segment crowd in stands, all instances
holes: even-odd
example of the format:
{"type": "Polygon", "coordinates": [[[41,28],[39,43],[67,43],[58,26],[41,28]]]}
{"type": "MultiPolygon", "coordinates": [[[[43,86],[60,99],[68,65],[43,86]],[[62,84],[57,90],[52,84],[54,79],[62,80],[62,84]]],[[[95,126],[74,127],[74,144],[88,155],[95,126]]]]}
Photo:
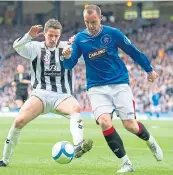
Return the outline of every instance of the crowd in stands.
{"type": "MultiPolygon", "coordinates": [[[[121,29],[122,31],[126,33],[133,43],[149,57],[155,70],[159,73],[159,77],[156,83],[148,83],[146,77],[146,73],[142,71],[140,67],[136,65],[130,57],[120,50],[119,54],[120,56],[126,64],[129,71],[130,79],[130,85],[132,89],[135,99],[136,105],[136,110],[141,113],[146,112],[154,113],[165,112],[173,112],[173,52],[170,50],[173,46],[173,23],[168,23],[164,25],[157,25],[149,27],[142,27],[138,26],[136,31],[136,26],[132,23],[120,22],[122,23],[117,23],[111,25],[121,29]]],[[[12,44],[15,39],[22,36],[26,32],[28,31],[29,27],[26,26],[22,27],[13,26],[13,27],[7,25],[1,28],[0,37],[0,55],[1,59],[0,68],[0,108],[8,107],[11,110],[15,110],[15,87],[11,86],[17,65],[22,63],[27,71],[29,71],[29,64],[27,60],[22,58],[16,54],[12,48],[12,44]]],[[[90,103],[86,93],[85,86],[86,83],[85,78],[85,66],[83,62],[79,62],[75,69],[75,96],[79,101],[83,110],[86,111],[91,111],[90,103]]],[[[61,39],[66,40],[76,32],[73,31],[79,31],[82,25],[76,25],[79,27],[74,30],[68,31],[64,33],[61,39]]]]}
{"type": "Polygon", "coordinates": [[[11,85],[14,80],[14,75],[16,72],[17,65],[21,64],[24,65],[26,71],[28,72],[29,70],[29,65],[30,67],[28,60],[22,58],[18,55],[16,54],[14,54],[9,57],[5,59],[1,60],[0,65],[0,101],[0,108],[3,109],[8,110],[8,106],[10,110],[14,111],[16,110],[15,99],[15,93],[16,87],[11,85]]]}

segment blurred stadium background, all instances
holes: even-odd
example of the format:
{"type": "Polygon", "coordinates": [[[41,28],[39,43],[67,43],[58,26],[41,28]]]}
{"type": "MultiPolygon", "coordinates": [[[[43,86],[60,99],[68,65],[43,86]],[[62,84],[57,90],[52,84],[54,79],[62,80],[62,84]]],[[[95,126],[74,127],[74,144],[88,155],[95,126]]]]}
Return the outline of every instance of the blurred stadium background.
{"type": "MultiPolygon", "coordinates": [[[[130,73],[132,90],[135,96],[137,113],[139,117],[150,118],[165,118],[169,119],[173,118],[173,31],[173,1],[155,2],[148,2],[126,1],[122,2],[108,1],[104,2],[92,1],[88,1],[88,3],[95,3],[100,5],[104,16],[103,20],[103,24],[111,25],[120,29],[131,39],[138,48],[148,55],[155,69],[159,73],[160,77],[155,84],[147,83],[145,74],[138,66],[134,65],[131,59],[121,51],[119,54],[126,64],[130,73]]],[[[27,61],[16,54],[12,47],[13,41],[27,32],[31,25],[42,24],[50,18],[56,17],[63,24],[63,34],[60,40],[68,40],[68,38],[85,27],[82,18],[82,12],[86,1],[4,1],[0,1],[0,57],[1,61],[0,66],[0,110],[2,115],[7,112],[12,112],[16,111],[15,96],[15,87],[11,86],[17,66],[19,63],[24,65],[27,71],[29,72],[29,65],[27,61]]],[[[79,101],[87,117],[89,112],[91,112],[91,108],[85,89],[85,73],[84,64],[81,60],[75,69],[75,82],[74,86],[75,90],[75,95],[79,101]]],[[[40,37],[39,40],[44,39],[40,37]]]]}

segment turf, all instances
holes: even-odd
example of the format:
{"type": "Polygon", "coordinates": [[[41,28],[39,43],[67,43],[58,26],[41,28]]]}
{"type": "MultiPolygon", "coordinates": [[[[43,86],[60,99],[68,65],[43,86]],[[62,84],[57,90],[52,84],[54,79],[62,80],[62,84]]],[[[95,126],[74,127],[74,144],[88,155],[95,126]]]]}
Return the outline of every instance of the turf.
{"type": "MultiPolygon", "coordinates": [[[[22,132],[20,141],[16,148],[8,167],[0,167],[0,175],[111,175],[116,174],[116,172],[121,166],[121,161],[115,157],[113,153],[108,148],[101,133],[100,127],[96,125],[94,119],[85,119],[84,121],[85,131],[84,129],[85,138],[92,138],[94,141],[94,146],[92,150],[86,154],[80,159],[74,159],[70,164],[64,165],[57,164],[51,157],[51,150],[53,146],[57,141],[66,140],[71,142],[72,141],[69,129],[69,122],[67,119],[45,118],[38,118],[25,127],[22,132]]],[[[133,163],[135,168],[135,173],[127,173],[125,174],[144,175],[173,175],[173,121],[147,120],[149,121],[142,121],[157,140],[163,149],[164,153],[164,160],[161,162],[157,162],[154,158],[144,142],[125,130],[118,119],[113,121],[115,127],[123,139],[127,152],[133,163]]],[[[2,154],[4,142],[10,127],[14,119],[10,118],[0,118],[0,155],[2,154]]]]}

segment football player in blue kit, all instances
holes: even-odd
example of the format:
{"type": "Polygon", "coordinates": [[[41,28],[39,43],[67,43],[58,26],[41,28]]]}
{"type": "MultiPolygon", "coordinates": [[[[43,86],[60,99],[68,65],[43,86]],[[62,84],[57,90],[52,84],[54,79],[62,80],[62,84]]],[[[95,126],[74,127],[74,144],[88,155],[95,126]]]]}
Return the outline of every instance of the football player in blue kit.
{"type": "Polygon", "coordinates": [[[153,69],[146,55],[137,49],[133,44],[121,31],[116,28],[106,26],[101,24],[102,17],[100,8],[96,5],[87,5],[83,11],[83,15],[86,28],[75,36],[75,40],[71,47],[67,47],[63,49],[64,63],[64,68],[71,69],[77,64],[79,56],[83,55],[86,67],[86,71],[87,89],[93,112],[95,117],[101,128],[106,141],[110,148],[116,156],[122,160],[122,168],[116,172],[124,173],[134,171],[133,165],[126,152],[124,147],[123,142],[112,124],[112,114],[114,110],[121,120],[126,129],[137,136],[141,139],[144,140],[152,152],[157,161],[161,161],[163,158],[163,153],[160,147],[152,135],[148,131],[142,123],[136,120],[135,111],[135,104],[133,95],[129,83],[129,77],[127,69],[124,63],[118,55],[118,48],[122,49],[127,54],[138,64],[143,68],[148,75],[148,79],[151,83],[159,76],[153,69]]]}

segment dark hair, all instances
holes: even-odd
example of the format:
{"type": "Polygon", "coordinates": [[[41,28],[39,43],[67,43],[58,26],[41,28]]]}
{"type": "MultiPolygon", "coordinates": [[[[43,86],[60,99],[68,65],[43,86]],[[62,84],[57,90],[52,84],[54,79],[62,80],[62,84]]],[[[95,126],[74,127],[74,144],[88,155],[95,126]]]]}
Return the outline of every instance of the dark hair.
{"type": "Polygon", "coordinates": [[[44,32],[47,32],[49,28],[57,29],[61,29],[60,30],[62,34],[62,26],[60,22],[58,20],[54,19],[49,19],[45,24],[44,28],[44,32]]]}

